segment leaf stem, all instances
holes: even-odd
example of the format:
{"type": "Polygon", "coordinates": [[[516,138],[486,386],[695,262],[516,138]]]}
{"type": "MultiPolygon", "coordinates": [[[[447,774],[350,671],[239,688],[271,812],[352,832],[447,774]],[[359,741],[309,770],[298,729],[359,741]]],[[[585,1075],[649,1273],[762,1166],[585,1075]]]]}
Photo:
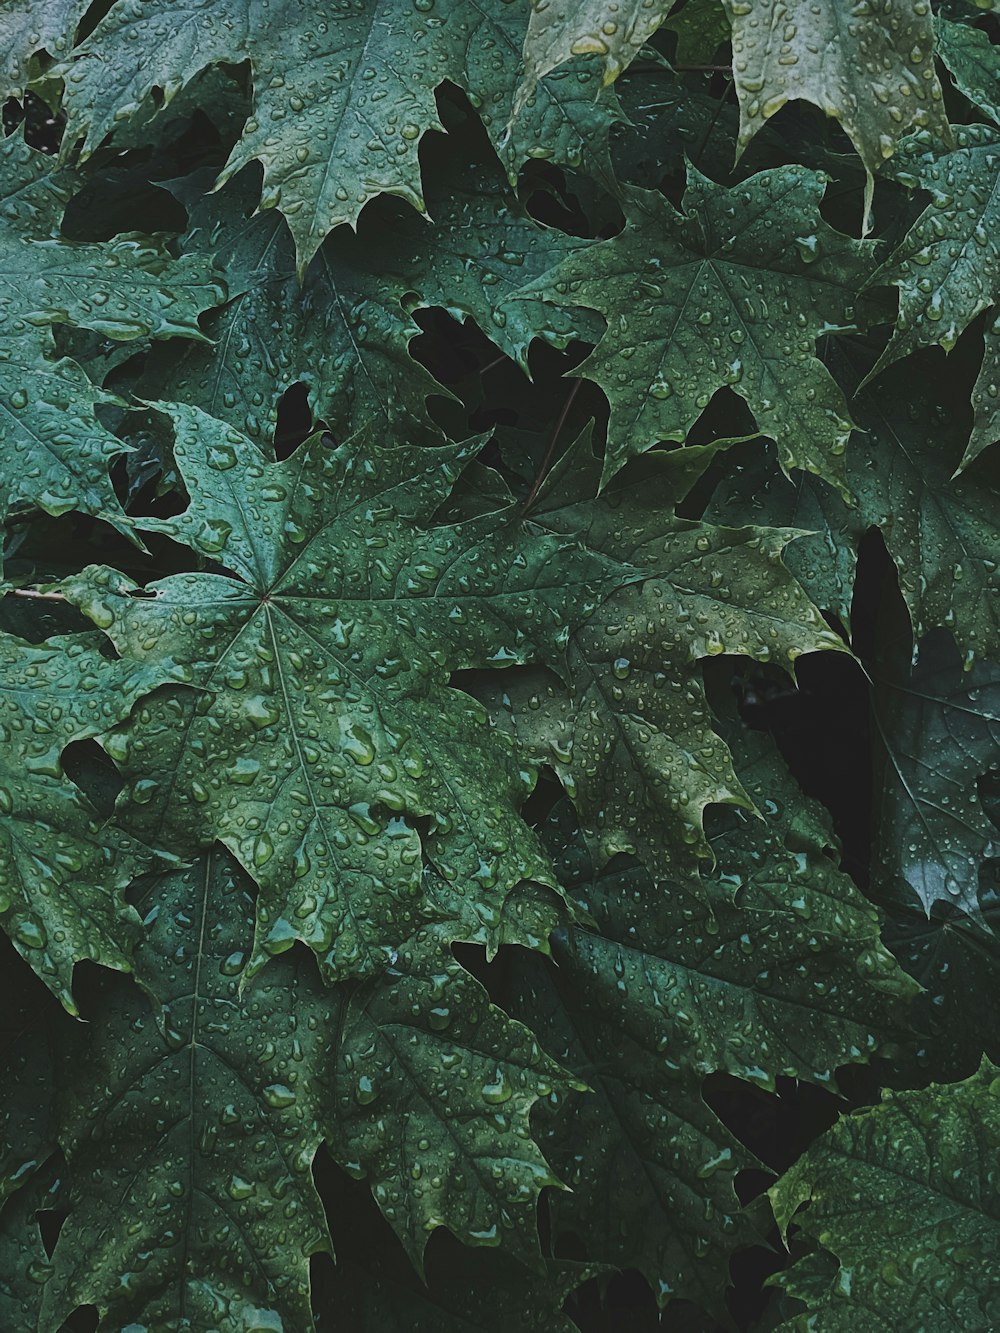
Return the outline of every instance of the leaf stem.
{"type": "Polygon", "coordinates": [[[67,601],[65,594],[57,591],[43,591],[36,588],[23,587],[9,590],[13,596],[41,600],[61,602],[67,601]]]}
{"type": "Polygon", "coordinates": [[[581,379],[577,379],[567,397],[555,426],[548,448],[538,473],[522,509],[522,518],[528,513],[550,469],[555,449],[561,433],[576,396],[583,382],[581,379]]]}

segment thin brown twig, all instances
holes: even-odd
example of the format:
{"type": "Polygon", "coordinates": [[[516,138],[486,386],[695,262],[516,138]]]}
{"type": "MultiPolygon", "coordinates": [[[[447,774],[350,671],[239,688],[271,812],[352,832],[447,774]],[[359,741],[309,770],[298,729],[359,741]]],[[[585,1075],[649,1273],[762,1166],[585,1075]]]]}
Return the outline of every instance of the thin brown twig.
{"type": "Polygon", "coordinates": [[[526,515],[535,499],[549,471],[556,446],[577,393],[583,383],[582,379],[577,379],[567,397],[555,426],[548,448],[537,476],[522,509],[522,518],[526,515]]]}
{"type": "Polygon", "coordinates": [[[678,64],[673,67],[676,72],[689,72],[732,73],[732,66],[729,64],[678,64]]]}
{"type": "Polygon", "coordinates": [[[44,591],[33,588],[14,588],[9,590],[13,596],[40,600],[44,600],[60,602],[65,602],[67,599],[64,593],[56,591],[44,591]]]}
{"type": "Polygon", "coordinates": [[[729,95],[734,83],[734,77],[731,71],[726,86],[721,97],[718,101],[714,113],[696,150],[691,159],[692,165],[697,167],[708,143],[709,139],[717,124],[723,107],[729,95]]]}

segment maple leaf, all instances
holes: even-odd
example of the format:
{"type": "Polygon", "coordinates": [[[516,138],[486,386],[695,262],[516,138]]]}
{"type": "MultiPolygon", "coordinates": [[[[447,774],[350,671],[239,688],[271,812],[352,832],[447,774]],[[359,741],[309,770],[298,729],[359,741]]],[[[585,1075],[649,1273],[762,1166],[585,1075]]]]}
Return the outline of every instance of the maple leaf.
{"type": "Polygon", "coordinates": [[[219,180],[226,181],[254,159],[264,164],[263,206],[281,208],[292,230],[300,273],[331,230],[344,223],[354,225],[365,203],[382,193],[394,194],[424,212],[418,153],[427,130],[441,130],[434,91],[447,79],[467,92],[514,171],[514,158],[542,154],[575,166],[593,155],[599,175],[612,178],[607,158],[608,131],[618,116],[613,102],[595,106],[573,82],[550,80],[537,89],[529,123],[511,137],[507,132],[514,90],[521,73],[520,52],[527,16],[502,0],[375,0],[332,11],[318,0],[300,6],[291,26],[282,12],[249,4],[210,6],[195,0],[156,0],[136,14],[128,4],[117,4],[64,64],[68,93],[67,142],[96,146],[124,116],[139,109],[155,87],[163,88],[166,101],[208,65],[251,60],[255,93],[252,112],[219,180]],[[138,66],[130,55],[141,43],[147,55],[138,66]]]}
{"type": "Polygon", "coordinates": [[[95,807],[63,772],[60,755],[68,744],[97,735],[127,717],[136,700],[177,675],[168,658],[140,664],[108,661],[102,654],[100,635],[56,637],[37,647],[9,635],[0,635],[0,897],[0,924],[23,955],[70,1012],[77,1012],[71,989],[74,964],[86,958],[126,971],[138,917],[124,901],[121,892],[149,856],[129,836],[104,830],[95,807]]]}
{"type": "Polygon", "coordinates": [[[977,656],[993,657],[1000,646],[1000,619],[997,597],[1000,587],[994,555],[1000,539],[997,486],[986,470],[954,475],[968,431],[948,381],[933,371],[915,375],[911,364],[890,368],[875,384],[857,391],[872,358],[853,348],[837,352],[830,364],[852,400],[861,436],[848,453],[847,482],[856,502],[848,507],[830,487],[805,476],[795,486],[762,465],[759,457],[728,473],[708,513],[717,521],[771,523],[813,532],[788,547],[787,564],[818,605],[834,612],[849,625],[858,548],[868,530],[877,525],[894,562],[917,638],[938,626],[951,629],[970,662],[977,656]]]}
{"type": "Polygon", "coordinates": [[[615,238],[585,247],[521,290],[523,297],[596,310],[607,319],[608,331],[576,373],[598,382],[612,404],[603,480],[606,484],[628,458],[662,441],[683,441],[716,390],[727,385],[748,403],[762,432],[776,440],[783,469],[801,467],[843,485],[843,456],[851,426],[844,397],[816,355],[816,339],[823,334],[856,328],[856,289],[870,272],[872,247],[836,233],[819,215],[825,180],[817,173],[790,165],[755,175],[731,190],[718,186],[691,166],[681,212],[657,193],[632,187],[625,189],[626,228],[615,238]]]}
{"type": "Polygon", "coordinates": [[[71,175],[52,172],[52,160],[14,136],[0,141],[0,406],[0,521],[12,510],[34,505],[55,516],[74,508],[101,517],[128,534],[130,530],[108,476],[109,465],[126,447],[98,421],[94,406],[116,400],[92,384],[81,367],[68,357],[55,358],[51,326],[64,324],[94,330],[111,339],[202,337],[197,321],[201,311],[223,300],[223,290],[204,261],[194,257],[177,260],[151,237],[118,236],[102,244],[75,243],[59,238],[62,213],[77,184],[71,175]]]}
{"type": "Polygon", "coordinates": [[[899,310],[893,337],[871,374],[875,377],[884,367],[922,347],[939,345],[949,352],[965,329],[979,313],[995,304],[1000,293],[1000,258],[995,237],[998,215],[997,181],[1000,174],[1000,130],[993,126],[969,125],[955,127],[955,150],[942,154],[938,143],[929,136],[917,136],[896,172],[907,183],[931,191],[931,202],[871,278],[871,286],[892,284],[899,289],[899,310]]]}
{"type": "MultiPolygon", "coordinates": [[[[55,1023],[39,1053],[61,1093],[40,1103],[51,1108],[54,1137],[69,1162],[68,1218],[52,1255],[42,1296],[42,1322],[60,1323],[83,1303],[98,1307],[103,1327],[141,1325],[238,1333],[249,1326],[311,1329],[309,1257],[332,1247],[310,1168],[321,1141],[353,1176],[365,1178],[418,1268],[431,1230],[445,1225],[468,1244],[493,1244],[500,1233],[537,1257],[534,1206],[540,1188],[556,1182],[527,1130],[533,1102],[581,1086],[541,1052],[530,1033],[495,1007],[432,931],[402,947],[395,966],[360,989],[353,982],[328,990],[303,954],[280,960],[245,991],[240,986],[253,935],[253,881],[219,848],[188,868],[145,880],[138,898],[147,919],[135,970],[149,997],[132,984],[104,984],[96,1001],[99,1017],[81,1042],[73,1025],[55,1023]],[[452,1085],[450,1071],[460,1063],[467,1074],[461,1088],[452,1085]]],[[[15,1102],[33,1106],[42,1088],[26,1082],[15,1102]]]]}
{"type": "Polygon", "coordinates": [[[31,80],[30,57],[42,48],[54,55],[61,55],[70,49],[77,26],[88,8],[88,0],[38,0],[29,7],[11,4],[0,7],[0,50],[3,54],[0,70],[0,100],[23,97],[31,80]]]}
{"type": "Polygon", "coordinates": [[[874,175],[908,131],[924,127],[947,137],[949,127],[943,105],[943,95],[934,64],[934,27],[930,7],[903,0],[887,0],[876,15],[866,15],[864,22],[844,0],[786,0],[779,6],[772,0],[724,0],[732,26],[733,72],[741,113],[739,149],[743,150],[764,123],[790,100],[800,98],[816,104],[827,115],[839,119],[864,164],[869,177],[865,205],[866,231],[874,175]]]}
{"type": "Polygon", "coordinates": [[[559,931],[552,941],[552,963],[527,957],[518,965],[513,1012],[536,1030],[548,1049],[593,1086],[594,1095],[570,1100],[558,1115],[545,1117],[541,1144],[574,1193],[553,1198],[555,1228],[582,1236],[595,1258],[644,1271],[663,1303],[672,1294],[697,1300],[710,1310],[720,1309],[728,1255],[755,1236],[751,1218],[738,1209],[732,1178],[755,1161],[701,1097],[704,1076],[721,1071],[771,1091],[781,1074],[831,1087],[837,1066],[866,1059],[902,1031],[914,985],[880,942],[877,914],[835,864],[835,840],[825,811],[801,796],[764,736],[727,729],[740,778],[765,813],[764,821],[737,810],[717,811],[712,834],[717,867],[698,884],[656,883],[638,863],[621,857],[601,870],[590,860],[565,808],[549,832],[560,876],[593,923],[559,931]]]}
{"type": "Polygon", "coordinates": [[[603,64],[603,81],[609,85],[627,67],[662,23],[673,6],[673,0],[595,0],[549,0],[545,5],[533,5],[524,42],[524,75],[515,99],[515,116],[545,75],[575,57],[591,55],[599,57],[603,64]]]}
{"type": "Polygon", "coordinates": [[[873,670],[875,686],[873,713],[877,728],[882,771],[879,798],[879,830],[873,867],[879,888],[886,897],[916,898],[929,916],[936,902],[953,904],[983,924],[979,895],[981,863],[996,851],[997,831],[979,799],[976,778],[992,769],[1000,736],[1000,673],[994,663],[976,663],[964,672],[959,652],[947,635],[939,631],[925,637],[912,664],[894,660],[873,670]]]}
{"type": "Polygon", "coordinates": [[[1000,65],[988,34],[963,22],[954,22],[940,15],[935,20],[936,37],[938,53],[960,91],[973,105],[985,112],[996,125],[1000,123],[1000,65]]]}
{"type": "Polygon", "coordinates": [[[257,190],[252,172],[244,172],[219,195],[206,195],[207,173],[174,185],[180,199],[191,202],[191,223],[182,247],[193,254],[211,248],[230,295],[229,303],[205,323],[216,344],[191,344],[179,358],[173,349],[164,349],[143,378],[146,393],[198,406],[258,439],[274,424],[279,396],[297,379],[309,387],[315,417],[337,432],[355,430],[378,414],[388,422],[427,421],[427,395],[447,393],[410,354],[409,343],[421,331],[412,313],[437,306],[462,319],[473,317],[499,348],[526,370],[528,345],[537,336],[560,348],[577,335],[574,319],[549,307],[509,299],[529,275],[540,273],[581,243],[556,230],[538,225],[518,203],[494,164],[460,162],[435,173],[429,198],[433,227],[396,202],[372,212],[361,234],[342,228],[324,242],[300,284],[296,276],[292,240],[280,212],[270,210],[250,216],[257,190]],[[221,216],[224,248],[215,244],[221,216]]]}
{"type": "Polygon", "coordinates": [[[382,965],[428,907],[420,892],[421,851],[473,910],[477,895],[498,907],[523,878],[552,883],[546,860],[517,811],[533,782],[475,700],[447,685],[450,670],[560,659],[570,632],[611,589],[634,574],[560,535],[523,533],[492,518],[426,529],[469,455],[472,445],[381,445],[373,428],[335,449],[317,434],[284,463],[268,463],[247,438],[195,408],[169,406],[176,425],[175,460],[190,494],[189,508],[165,530],[234,573],[181,573],[140,591],[113,570],[95,570],[67,583],[67,590],[131,660],[158,660],[166,650],[190,670],[194,687],[147,701],[136,724],[105,743],[132,780],[127,824],[137,835],[180,852],[221,839],[261,883],[255,965],[301,938],[319,954],[327,976],[341,977],[382,965]],[[431,824],[423,840],[414,820],[431,824]]]}
{"type": "Polygon", "coordinates": [[[491,686],[488,695],[495,716],[512,730],[525,756],[553,767],[576,807],[586,838],[599,862],[619,852],[633,852],[658,874],[681,877],[696,871],[698,859],[707,854],[702,831],[702,814],[709,803],[746,802],[723,742],[712,729],[696,662],[727,651],[789,666],[803,653],[843,647],[782,564],[782,553],[794,531],[756,528],[732,529],[677,519],[672,511],[713,456],[713,448],[654,455],[637,462],[594,502],[598,466],[583,436],[541,498],[532,521],[546,532],[580,534],[594,550],[613,549],[647,575],[644,582],[616,593],[569,639],[568,686],[539,671],[491,686]]]}
{"type": "Polygon", "coordinates": [[[1000,1141],[1000,1101],[997,1068],[985,1060],[977,1073],[963,1082],[890,1095],[878,1106],[840,1119],[769,1191],[783,1232],[793,1222],[811,1239],[822,1242],[828,1262],[818,1265],[814,1252],[782,1278],[781,1285],[807,1303],[809,1320],[835,1333],[846,1332],[875,1317],[883,1327],[992,1327],[1000,1316],[1000,1286],[996,1279],[995,1250],[1000,1237],[1000,1201],[993,1176],[993,1164],[1000,1141]]]}

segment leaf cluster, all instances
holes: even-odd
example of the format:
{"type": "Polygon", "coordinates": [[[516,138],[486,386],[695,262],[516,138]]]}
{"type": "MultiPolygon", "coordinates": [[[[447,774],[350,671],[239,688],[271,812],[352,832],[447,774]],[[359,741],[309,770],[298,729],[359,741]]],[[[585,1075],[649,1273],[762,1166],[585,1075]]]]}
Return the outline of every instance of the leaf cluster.
{"type": "Polygon", "coordinates": [[[0,945],[4,954],[0,1116],[0,1328],[167,1333],[654,1328],[990,1328],[1000,1324],[997,1235],[1000,744],[1000,214],[1000,33],[989,5],[889,0],[874,13],[841,4],[728,0],[305,0],[295,7],[222,0],[0,4],[0,945]]]}

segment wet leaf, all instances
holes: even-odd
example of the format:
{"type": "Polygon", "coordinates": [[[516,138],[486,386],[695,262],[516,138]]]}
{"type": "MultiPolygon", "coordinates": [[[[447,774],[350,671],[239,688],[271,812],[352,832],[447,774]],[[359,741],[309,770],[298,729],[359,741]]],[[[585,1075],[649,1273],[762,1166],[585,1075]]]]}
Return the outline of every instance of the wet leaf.
{"type": "Polygon", "coordinates": [[[768,0],[725,0],[732,25],[733,67],[741,111],[740,149],[744,149],[766,121],[792,99],[803,98],[842,123],[870,176],[892,155],[900,139],[914,128],[927,128],[943,136],[948,133],[941,88],[934,66],[934,29],[930,6],[921,0],[888,0],[875,12],[862,11],[843,0],[792,0],[778,8],[768,0]]]}
{"type": "MultiPolygon", "coordinates": [[[[995,1067],[987,1062],[966,1082],[889,1095],[880,1106],[841,1119],[770,1191],[776,1214],[783,1230],[792,1223],[834,1254],[840,1265],[822,1293],[814,1259],[807,1259],[808,1285],[797,1282],[797,1265],[787,1279],[790,1291],[809,1300],[806,1320],[830,1330],[848,1330],[875,1318],[886,1327],[991,1327],[1000,1315],[1000,1281],[996,1275],[995,1252],[1000,1232],[1000,1204],[993,1168],[1000,1139],[1000,1088],[995,1067]]],[[[801,1319],[790,1327],[807,1327],[801,1319]]]]}
{"type": "Polygon", "coordinates": [[[71,47],[76,28],[88,7],[87,0],[40,0],[29,7],[6,3],[0,11],[0,49],[3,53],[3,64],[0,68],[0,100],[23,97],[31,77],[30,64],[32,55],[43,49],[55,56],[63,54],[71,47]]]}
{"type": "Polygon", "coordinates": [[[60,756],[67,745],[105,732],[127,716],[137,700],[176,675],[169,659],[140,664],[108,661],[102,654],[100,636],[53,638],[39,648],[2,634],[0,650],[0,923],[24,958],[71,1012],[77,1011],[71,990],[73,966],[84,958],[127,971],[137,917],[123,900],[122,890],[148,859],[148,852],[127,835],[106,830],[93,804],[63,772],[60,756]]]}
{"type": "Polygon", "coordinates": [[[595,550],[615,550],[647,575],[644,583],[620,590],[569,638],[568,685],[540,671],[495,685],[488,694],[496,717],[512,731],[526,757],[553,767],[576,807],[585,836],[599,863],[620,852],[633,852],[658,875],[681,878],[695,872],[699,858],[708,854],[701,827],[705,808],[712,803],[747,803],[723,742],[712,729],[698,666],[699,659],[732,652],[791,668],[801,653],[842,648],[781,562],[783,550],[796,533],[774,529],[733,529],[680,520],[671,513],[710,458],[712,450],[684,450],[635,462],[595,502],[597,467],[585,436],[535,510],[534,523],[552,533],[577,533],[595,550]]]}
{"type": "Polygon", "coordinates": [[[595,922],[556,933],[550,963],[526,958],[518,973],[515,1013],[538,1031],[550,1051],[592,1085],[595,1095],[573,1100],[556,1118],[545,1117],[544,1149],[575,1192],[553,1199],[555,1227],[584,1236],[595,1257],[624,1266],[640,1266],[663,1301],[676,1294],[720,1310],[728,1255],[755,1236],[750,1219],[738,1209],[732,1179],[755,1159],[725,1128],[701,1098],[703,1077],[719,1070],[771,1090],[779,1074],[831,1086],[838,1065],[867,1059],[903,1028],[914,986],[880,943],[877,915],[837,867],[835,841],[824,811],[801,796],[763,736],[731,734],[739,776],[764,816],[719,811],[712,841],[718,865],[700,884],[657,883],[635,861],[619,858],[600,872],[586,853],[566,811],[551,835],[560,876],[595,922]]]}
{"type": "Polygon", "coordinates": [[[131,341],[144,338],[201,337],[197,319],[203,310],[222,301],[223,291],[205,262],[196,258],[174,259],[164,246],[149,238],[123,235],[101,245],[68,242],[58,235],[63,209],[76,184],[72,175],[53,172],[51,160],[14,135],[0,141],[0,508],[0,519],[25,506],[36,506],[55,516],[77,508],[129,531],[107,471],[126,447],[99,421],[94,408],[115,398],[91,383],[82,368],[69,358],[56,356],[51,330],[54,324],[91,329],[112,340],[131,341]]]}
{"type": "Polygon", "coordinates": [[[603,81],[610,84],[631,62],[662,23],[673,6],[673,0],[583,0],[550,0],[543,4],[533,4],[524,45],[525,74],[517,95],[516,110],[522,105],[545,75],[575,57],[596,56],[603,61],[603,81]]]}
{"type": "Polygon", "coordinates": [[[819,215],[825,182],[816,172],[790,166],[760,173],[730,191],[713,183],[691,166],[681,212],[653,192],[630,187],[624,194],[628,222],[621,235],[583,249],[522,290],[524,297],[597,310],[608,322],[607,332],[578,373],[597,382],[609,397],[612,410],[603,481],[607,482],[629,458],[664,440],[683,441],[718,389],[726,385],[747,402],[761,432],[775,438],[784,470],[800,467],[843,485],[845,447],[851,427],[847,404],[815,352],[819,335],[855,328],[857,287],[870,269],[871,246],[836,233],[819,215]]]}
{"type": "Polygon", "coordinates": [[[902,241],[871,278],[872,285],[895,285],[899,290],[899,310],[894,335],[873,373],[922,347],[938,345],[951,352],[960,335],[977,315],[996,303],[998,290],[998,257],[996,241],[997,177],[1000,172],[1000,131],[989,125],[968,125],[955,128],[955,151],[943,153],[932,137],[918,138],[902,163],[906,180],[931,193],[931,200],[902,241]]]}
{"type": "MultiPolygon", "coordinates": [[[[815,602],[849,624],[858,548],[868,529],[878,527],[892,556],[917,637],[942,626],[953,632],[968,659],[1000,652],[1000,629],[996,551],[1000,538],[1000,493],[988,462],[954,477],[969,426],[961,404],[936,367],[923,360],[917,374],[909,363],[891,369],[851,399],[859,431],[848,452],[847,482],[856,504],[847,507],[832,488],[805,476],[795,486],[764,463],[762,455],[729,473],[709,511],[715,521],[767,523],[812,531],[787,547],[785,561],[815,602]]],[[[853,350],[830,360],[846,392],[853,395],[871,360],[853,350]]]]}
{"type": "Polygon", "coordinates": [[[937,632],[922,640],[912,669],[899,660],[876,667],[873,712],[881,756],[882,784],[879,796],[879,834],[874,856],[880,892],[901,901],[916,898],[929,916],[936,902],[949,903],[981,921],[979,883],[981,861],[994,853],[997,830],[983,808],[976,781],[1000,764],[1000,672],[994,663],[977,663],[965,672],[957,648],[945,633],[937,632]]]}
{"type": "Polygon", "coordinates": [[[975,107],[984,112],[995,123],[1000,123],[1000,65],[987,33],[966,24],[954,22],[939,16],[936,22],[937,49],[942,60],[960,91],[975,107]]]}
{"type": "Polygon", "coordinates": [[[179,399],[200,407],[259,440],[269,436],[281,394],[297,380],[309,387],[313,414],[338,433],[357,428],[378,415],[389,423],[427,421],[427,395],[447,393],[409,353],[410,341],[421,332],[412,313],[437,306],[460,318],[473,318],[502,350],[526,368],[528,343],[537,335],[560,347],[576,335],[576,322],[550,308],[508,300],[528,276],[542,272],[579,243],[562,233],[536,224],[517,202],[494,163],[471,168],[463,163],[438,182],[428,201],[436,222],[433,227],[399,204],[383,207],[360,235],[343,228],[322,245],[301,285],[296,277],[291,236],[279,211],[252,212],[257,190],[252,171],[244,173],[219,196],[202,193],[211,183],[204,175],[174,186],[181,198],[192,200],[191,228],[183,246],[190,253],[212,248],[222,215],[224,247],[213,255],[226,280],[231,301],[205,324],[216,345],[194,344],[179,358],[173,348],[164,349],[143,382],[153,396],[179,399]]]}
{"type": "Polygon", "coordinates": [[[69,1166],[68,1218],[58,1238],[43,1296],[42,1326],[58,1324],[82,1303],[98,1307],[102,1330],[136,1324],[234,1332],[250,1327],[311,1329],[309,1257],[331,1247],[310,1167],[321,1140],[350,1173],[365,1179],[417,1265],[431,1230],[445,1225],[468,1244],[494,1245],[500,1234],[515,1230],[527,1258],[537,1252],[533,1203],[540,1188],[554,1181],[527,1129],[532,1102],[574,1086],[525,1029],[489,1004],[487,995],[433,934],[408,943],[391,970],[359,990],[353,983],[326,991],[304,952],[278,962],[242,991],[253,931],[252,881],[218,848],[190,868],[147,880],[139,896],[146,931],[136,954],[136,974],[151,998],[129,982],[105,984],[86,1038],[64,1024],[52,1038],[56,1096],[48,1098],[57,1137],[69,1166]]]}
{"type": "Polygon", "coordinates": [[[426,132],[442,130],[434,93],[446,79],[468,92],[501,152],[517,149],[521,158],[539,152],[576,166],[593,154],[599,174],[606,171],[607,135],[617,115],[612,101],[593,106],[600,83],[586,100],[573,84],[549,79],[536,92],[528,124],[510,142],[507,132],[527,18],[521,8],[495,0],[470,7],[465,0],[357,0],[332,13],[318,0],[300,8],[292,25],[279,10],[257,12],[247,3],[211,9],[197,3],[157,1],[136,13],[128,3],[117,4],[64,64],[68,93],[67,144],[82,138],[91,151],[158,86],[169,97],[210,64],[252,62],[255,106],[220,178],[225,182],[255,159],[264,164],[263,206],[279,208],[289,222],[301,271],[334,227],[356,223],[364,205],[380,194],[394,195],[425,212],[418,153],[426,132]],[[132,53],[141,46],[146,57],[137,64],[132,53]]]}
{"type": "Polygon", "coordinates": [[[422,857],[466,899],[471,928],[479,928],[481,909],[499,919],[506,895],[524,878],[554,884],[546,860],[517,810],[534,781],[475,700],[448,685],[449,671],[541,660],[558,665],[571,632],[630,572],[555,533],[524,533],[501,517],[430,527],[474,445],[381,445],[374,428],[337,447],[318,434],[283,463],[269,463],[247,438],[198,409],[173,405],[176,462],[190,494],[190,506],[164,529],[233,573],[182,573],[150,586],[145,596],[118,572],[94,568],[66,588],[130,661],[156,663],[167,650],[187,670],[191,686],[153,698],[107,745],[130,781],[123,819],[133,835],[179,854],[221,839],[261,885],[254,967],[302,939],[319,955],[326,976],[340,978],[379,969],[433,907],[421,894],[422,857]]]}

